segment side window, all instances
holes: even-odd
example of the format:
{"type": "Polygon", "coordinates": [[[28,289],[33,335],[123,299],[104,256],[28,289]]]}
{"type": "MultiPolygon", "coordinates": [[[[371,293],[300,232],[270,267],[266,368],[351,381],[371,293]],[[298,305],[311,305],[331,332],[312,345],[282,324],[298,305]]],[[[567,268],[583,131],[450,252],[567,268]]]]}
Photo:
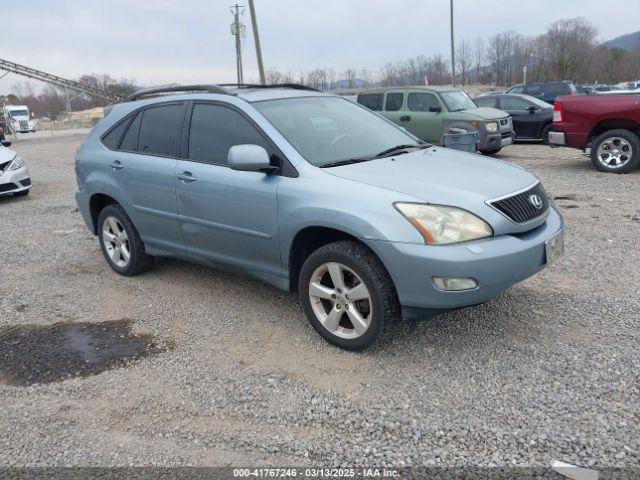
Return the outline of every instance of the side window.
{"type": "Polygon", "coordinates": [[[386,111],[397,111],[401,109],[403,103],[404,95],[403,93],[387,93],[386,98],[386,102],[385,107],[386,111]]]}
{"type": "Polygon", "coordinates": [[[501,105],[500,109],[507,110],[525,110],[529,105],[527,102],[519,98],[509,97],[504,97],[500,99],[501,105]]]}
{"type": "Polygon", "coordinates": [[[257,129],[242,115],[233,109],[218,105],[206,104],[196,104],[193,108],[190,127],[188,159],[194,161],[213,164],[226,164],[229,149],[234,145],[249,144],[261,145],[270,153],[271,148],[257,129]]]}
{"type": "Polygon", "coordinates": [[[377,111],[382,111],[383,94],[358,94],[357,102],[372,110],[377,111]]]}
{"type": "Polygon", "coordinates": [[[569,84],[563,83],[551,83],[547,84],[547,92],[550,94],[558,95],[562,95],[570,93],[571,91],[569,84]]]}
{"type": "Polygon", "coordinates": [[[408,106],[409,110],[413,111],[417,111],[428,112],[430,109],[430,107],[440,107],[440,104],[435,95],[430,93],[410,93],[408,97],[408,106]]]}
{"type": "Polygon", "coordinates": [[[541,94],[542,93],[542,89],[540,85],[538,84],[532,84],[534,85],[529,85],[525,86],[524,90],[523,90],[525,94],[528,94],[533,96],[537,96],[541,94]]]}
{"type": "Polygon", "coordinates": [[[513,87],[508,90],[508,93],[520,94],[523,93],[524,89],[524,86],[515,86],[517,87],[513,87]]]}
{"type": "Polygon", "coordinates": [[[497,99],[496,98],[488,97],[480,97],[475,99],[475,102],[478,107],[496,107],[496,103],[497,99]]]}
{"type": "Polygon", "coordinates": [[[112,150],[116,150],[117,149],[123,134],[129,123],[130,119],[131,118],[127,118],[122,121],[113,128],[106,135],[102,137],[102,143],[108,148],[112,150]]]}
{"type": "Polygon", "coordinates": [[[140,130],[138,138],[138,152],[148,154],[164,155],[167,156],[175,155],[176,143],[178,133],[182,119],[183,109],[183,104],[171,104],[151,107],[144,110],[140,126],[140,130]]]}
{"type": "Polygon", "coordinates": [[[133,120],[130,125],[122,141],[119,149],[125,151],[137,151],[138,139],[139,132],[142,115],[142,111],[140,111],[133,120]]]}

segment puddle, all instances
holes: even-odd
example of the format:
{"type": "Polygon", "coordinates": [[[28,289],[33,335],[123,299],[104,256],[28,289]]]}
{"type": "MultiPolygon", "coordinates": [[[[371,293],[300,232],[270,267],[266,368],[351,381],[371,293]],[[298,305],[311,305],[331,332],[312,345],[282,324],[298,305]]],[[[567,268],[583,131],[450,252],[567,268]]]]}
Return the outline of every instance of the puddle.
{"type": "Polygon", "coordinates": [[[0,383],[19,386],[60,381],[76,376],[88,376],[97,374],[110,369],[125,365],[128,361],[164,352],[170,347],[157,344],[151,335],[136,335],[131,332],[133,320],[124,319],[99,323],[76,323],[64,322],[51,325],[31,325],[3,327],[0,331],[0,383]]]}

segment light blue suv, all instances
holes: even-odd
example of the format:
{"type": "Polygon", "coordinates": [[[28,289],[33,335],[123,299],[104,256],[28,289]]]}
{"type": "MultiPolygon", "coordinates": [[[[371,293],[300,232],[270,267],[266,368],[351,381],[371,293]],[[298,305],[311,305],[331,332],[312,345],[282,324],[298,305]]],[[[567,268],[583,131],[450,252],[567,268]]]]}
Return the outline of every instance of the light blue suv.
{"type": "Polygon", "coordinates": [[[79,148],[76,160],[78,206],[90,230],[99,237],[99,243],[110,267],[121,275],[137,275],[151,266],[153,256],[168,256],[238,269],[287,291],[297,291],[309,321],[326,340],[345,349],[363,349],[374,342],[395,317],[420,318],[441,311],[485,302],[512,285],[532,275],[557,258],[563,251],[563,221],[536,177],[522,169],[497,160],[425,144],[401,128],[357,103],[300,86],[221,86],[213,85],[155,89],[138,92],[122,103],[112,107],[79,148]]]}

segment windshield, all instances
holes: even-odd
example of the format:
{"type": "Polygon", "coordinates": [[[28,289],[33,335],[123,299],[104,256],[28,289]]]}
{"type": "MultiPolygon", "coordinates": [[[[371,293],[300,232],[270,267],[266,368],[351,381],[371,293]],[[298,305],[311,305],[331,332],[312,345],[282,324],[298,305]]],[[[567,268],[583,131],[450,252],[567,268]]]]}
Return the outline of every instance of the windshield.
{"type": "Polygon", "coordinates": [[[447,91],[445,92],[441,92],[440,95],[444,102],[448,110],[452,112],[478,108],[475,104],[471,99],[465,92],[461,91],[447,91]]]}
{"type": "Polygon", "coordinates": [[[254,103],[255,107],[287,140],[305,159],[315,166],[319,166],[349,159],[369,157],[396,146],[405,144],[418,145],[421,141],[361,106],[343,98],[327,97],[305,97],[263,101],[254,103]]]}
{"type": "Polygon", "coordinates": [[[12,117],[24,116],[28,116],[29,115],[28,110],[10,110],[8,114],[12,117]]]}

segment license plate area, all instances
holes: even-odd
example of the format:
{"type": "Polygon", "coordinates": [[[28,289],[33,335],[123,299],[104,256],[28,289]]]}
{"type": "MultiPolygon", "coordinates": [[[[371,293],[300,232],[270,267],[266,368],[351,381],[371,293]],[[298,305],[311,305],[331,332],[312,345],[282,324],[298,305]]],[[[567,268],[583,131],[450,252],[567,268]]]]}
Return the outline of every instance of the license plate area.
{"type": "Polygon", "coordinates": [[[564,251],[564,230],[562,230],[553,237],[545,242],[546,264],[550,265],[554,263],[563,255],[564,251]]]}

